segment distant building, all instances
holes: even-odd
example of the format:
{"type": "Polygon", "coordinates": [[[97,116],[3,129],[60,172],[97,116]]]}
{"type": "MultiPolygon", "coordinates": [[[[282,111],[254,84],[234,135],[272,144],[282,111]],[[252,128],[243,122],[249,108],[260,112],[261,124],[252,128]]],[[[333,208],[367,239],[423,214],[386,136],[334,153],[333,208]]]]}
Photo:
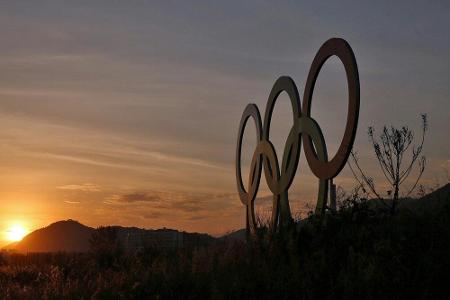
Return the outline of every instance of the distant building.
{"type": "Polygon", "coordinates": [[[128,233],[126,239],[125,246],[127,251],[131,251],[142,250],[147,247],[156,247],[166,249],[170,249],[179,248],[183,247],[183,233],[175,230],[167,229],[159,229],[157,230],[147,231],[139,233],[128,233]]]}
{"type": "Polygon", "coordinates": [[[180,232],[176,230],[163,228],[165,229],[151,230],[131,230],[126,232],[123,238],[125,249],[130,252],[138,251],[150,247],[155,247],[163,249],[172,249],[183,248],[192,249],[208,245],[215,239],[207,234],[194,233],[180,232]]]}

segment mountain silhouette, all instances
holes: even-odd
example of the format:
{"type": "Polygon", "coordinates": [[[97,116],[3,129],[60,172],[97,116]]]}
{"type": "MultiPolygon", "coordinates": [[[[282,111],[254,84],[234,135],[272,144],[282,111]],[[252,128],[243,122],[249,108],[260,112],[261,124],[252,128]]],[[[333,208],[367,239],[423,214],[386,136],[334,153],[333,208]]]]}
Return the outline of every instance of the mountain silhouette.
{"type": "Polygon", "coordinates": [[[246,228],[240,228],[242,229],[235,230],[228,233],[219,238],[221,239],[224,240],[246,240],[247,237],[246,228]]]}
{"type": "Polygon", "coordinates": [[[420,198],[413,198],[407,199],[402,203],[400,203],[400,208],[404,207],[416,211],[420,212],[429,213],[437,212],[443,209],[450,199],[450,183],[443,186],[420,198]]]}
{"type": "Polygon", "coordinates": [[[84,225],[76,221],[70,219],[68,220],[55,222],[46,227],[36,230],[24,237],[21,241],[9,245],[5,248],[25,253],[30,252],[85,252],[89,250],[89,239],[95,229],[84,225]]]}

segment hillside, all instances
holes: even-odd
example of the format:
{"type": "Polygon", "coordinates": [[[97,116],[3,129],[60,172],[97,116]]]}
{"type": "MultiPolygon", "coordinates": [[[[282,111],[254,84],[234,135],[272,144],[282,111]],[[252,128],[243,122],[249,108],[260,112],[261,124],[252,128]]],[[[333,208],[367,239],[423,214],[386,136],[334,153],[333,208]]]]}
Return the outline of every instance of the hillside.
{"type": "Polygon", "coordinates": [[[408,208],[415,211],[420,212],[424,212],[431,213],[439,211],[450,201],[450,183],[445,185],[422,197],[418,199],[406,199],[400,203],[400,208],[408,208]]]}
{"type": "Polygon", "coordinates": [[[69,252],[86,252],[89,248],[89,244],[88,240],[95,229],[84,225],[74,220],[68,220],[64,221],[60,221],[53,223],[46,227],[36,230],[24,237],[21,241],[7,246],[6,248],[20,252],[56,252],[60,251],[69,252]]]}

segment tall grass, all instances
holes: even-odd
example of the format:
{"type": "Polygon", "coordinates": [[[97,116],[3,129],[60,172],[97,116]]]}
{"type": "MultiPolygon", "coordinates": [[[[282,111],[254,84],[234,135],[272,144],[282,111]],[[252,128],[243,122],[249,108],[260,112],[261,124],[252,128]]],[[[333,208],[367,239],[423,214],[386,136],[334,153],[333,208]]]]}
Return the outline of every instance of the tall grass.
{"type": "MultiPolygon", "coordinates": [[[[51,254],[20,254],[2,253],[0,260],[0,299],[209,299],[376,299],[435,299],[450,298],[450,288],[447,281],[450,276],[450,205],[432,215],[407,212],[392,216],[374,211],[363,201],[349,201],[336,213],[331,213],[322,218],[312,215],[293,229],[279,234],[260,233],[260,239],[242,240],[219,240],[208,246],[191,249],[161,249],[150,247],[135,253],[114,250],[114,259],[106,264],[96,252],[99,248],[107,256],[109,251],[103,247],[93,247],[92,253],[78,254],[55,253],[51,254]]],[[[267,224],[267,220],[261,219],[260,228],[267,224]]]]}

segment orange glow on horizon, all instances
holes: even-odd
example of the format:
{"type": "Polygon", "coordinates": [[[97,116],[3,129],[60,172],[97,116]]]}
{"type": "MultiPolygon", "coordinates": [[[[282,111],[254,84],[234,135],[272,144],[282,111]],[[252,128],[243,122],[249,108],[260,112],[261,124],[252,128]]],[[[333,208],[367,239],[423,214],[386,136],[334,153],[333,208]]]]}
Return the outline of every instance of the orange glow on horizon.
{"type": "Polygon", "coordinates": [[[5,231],[5,239],[10,242],[17,242],[21,240],[28,234],[28,230],[21,224],[15,224],[11,226],[5,231]]]}

